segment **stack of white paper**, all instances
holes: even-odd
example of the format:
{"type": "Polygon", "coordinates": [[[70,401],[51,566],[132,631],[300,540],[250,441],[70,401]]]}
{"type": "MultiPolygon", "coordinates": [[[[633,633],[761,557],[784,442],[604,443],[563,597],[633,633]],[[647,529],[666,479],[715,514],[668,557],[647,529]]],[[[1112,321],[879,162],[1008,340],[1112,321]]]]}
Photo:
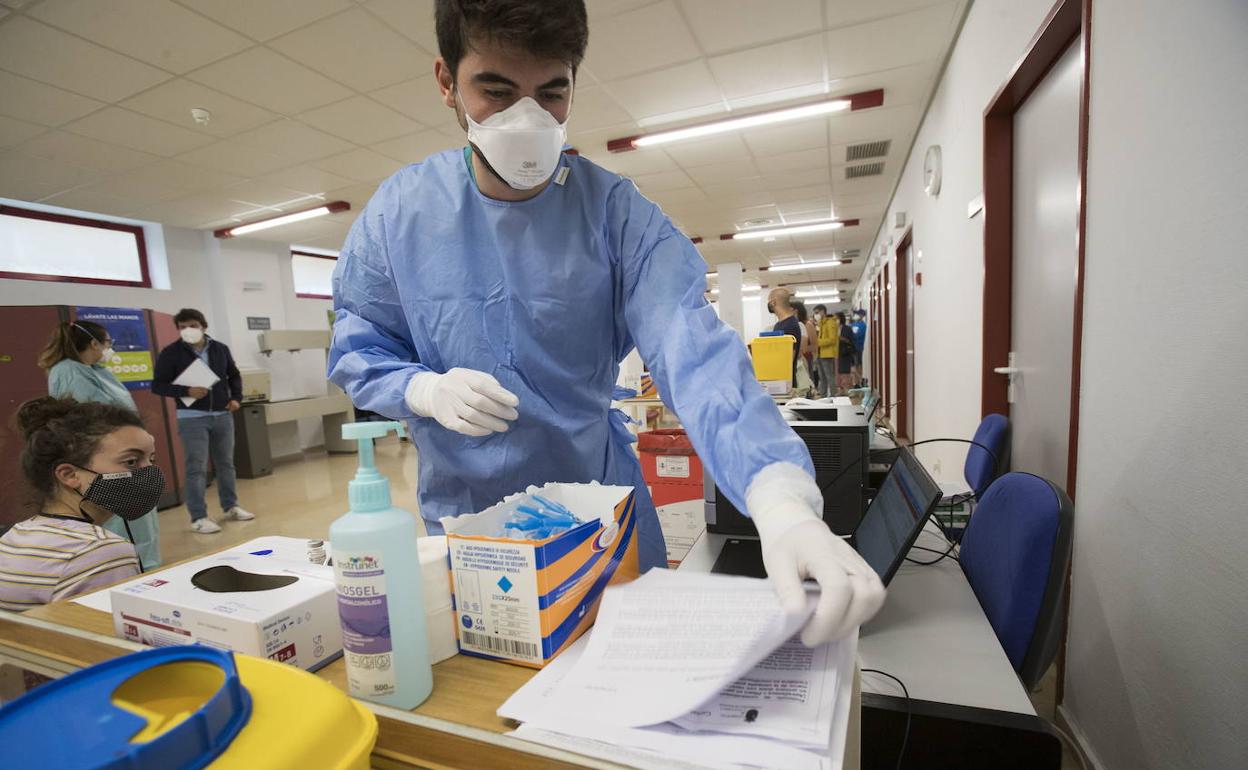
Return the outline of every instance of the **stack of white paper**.
{"type": "MultiPolygon", "coordinates": [[[[189,387],[200,387],[210,389],[220,379],[202,359],[196,358],[178,377],[173,380],[173,384],[189,387]]],[[[190,396],[185,396],[180,399],[185,406],[191,406],[197,399],[190,396]]]]}
{"type": "Polygon", "coordinates": [[[811,650],[793,636],[808,618],[814,601],[803,616],[785,616],[767,581],[738,577],[653,570],[639,580],[607,590],[593,631],[558,657],[500,707],[498,715],[523,723],[514,736],[639,767],[737,768],[749,767],[827,770],[841,767],[848,724],[856,637],[811,650]]]}

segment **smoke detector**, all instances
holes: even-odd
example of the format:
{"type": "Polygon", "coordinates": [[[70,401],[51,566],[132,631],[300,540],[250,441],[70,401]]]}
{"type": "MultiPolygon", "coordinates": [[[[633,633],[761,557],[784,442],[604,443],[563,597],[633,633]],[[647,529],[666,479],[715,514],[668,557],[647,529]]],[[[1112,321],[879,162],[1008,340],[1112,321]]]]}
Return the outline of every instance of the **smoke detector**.
{"type": "Polygon", "coordinates": [[[206,109],[196,107],[190,110],[192,118],[197,125],[205,126],[211,121],[211,113],[206,109]]]}

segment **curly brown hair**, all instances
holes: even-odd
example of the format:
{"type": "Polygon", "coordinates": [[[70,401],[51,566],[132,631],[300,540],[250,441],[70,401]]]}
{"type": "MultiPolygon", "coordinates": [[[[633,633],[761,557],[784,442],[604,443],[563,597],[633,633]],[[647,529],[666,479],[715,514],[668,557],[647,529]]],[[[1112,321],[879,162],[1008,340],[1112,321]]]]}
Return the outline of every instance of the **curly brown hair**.
{"type": "Polygon", "coordinates": [[[113,404],[94,402],[78,402],[71,398],[58,398],[47,396],[23,402],[17,412],[14,420],[26,440],[20,456],[21,466],[27,482],[36,494],[36,504],[40,505],[56,492],[55,468],[63,462],[83,467],[87,466],[103,438],[122,427],[144,427],[138,413],[113,404]]]}

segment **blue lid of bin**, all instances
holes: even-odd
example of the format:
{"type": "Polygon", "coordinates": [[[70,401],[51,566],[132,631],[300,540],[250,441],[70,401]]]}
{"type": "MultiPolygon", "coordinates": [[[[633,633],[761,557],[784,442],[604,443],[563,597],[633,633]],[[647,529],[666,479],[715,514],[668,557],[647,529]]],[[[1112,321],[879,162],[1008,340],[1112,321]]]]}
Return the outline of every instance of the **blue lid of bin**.
{"type": "Polygon", "coordinates": [[[770,331],[763,331],[759,332],[759,337],[768,337],[781,336],[786,333],[781,331],[775,330],[770,331]]]}
{"type": "Polygon", "coordinates": [[[67,770],[199,770],[215,760],[246,725],[252,710],[251,697],[242,684],[231,652],[196,645],[170,647],[140,652],[100,663],[39,687],[0,709],[0,738],[6,765],[17,767],[50,767],[67,770]],[[53,741],[42,737],[54,725],[62,726],[53,741]]]}

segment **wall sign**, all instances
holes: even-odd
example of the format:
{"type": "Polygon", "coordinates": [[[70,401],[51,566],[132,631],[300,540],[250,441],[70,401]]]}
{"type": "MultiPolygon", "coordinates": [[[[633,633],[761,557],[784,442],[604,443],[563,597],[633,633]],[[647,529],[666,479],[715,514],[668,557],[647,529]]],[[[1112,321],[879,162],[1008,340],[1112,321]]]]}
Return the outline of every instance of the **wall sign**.
{"type": "Polygon", "coordinates": [[[248,330],[271,330],[271,317],[253,317],[247,317],[248,330]]]}
{"type": "Polygon", "coordinates": [[[113,340],[114,357],[100,363],[109,369],[129,390],[150,389],[153,371],[153,361],[147,325],[143,310],[81,306],[76,309],[76,319],[95,322],[106,328],[113,340]]]}

